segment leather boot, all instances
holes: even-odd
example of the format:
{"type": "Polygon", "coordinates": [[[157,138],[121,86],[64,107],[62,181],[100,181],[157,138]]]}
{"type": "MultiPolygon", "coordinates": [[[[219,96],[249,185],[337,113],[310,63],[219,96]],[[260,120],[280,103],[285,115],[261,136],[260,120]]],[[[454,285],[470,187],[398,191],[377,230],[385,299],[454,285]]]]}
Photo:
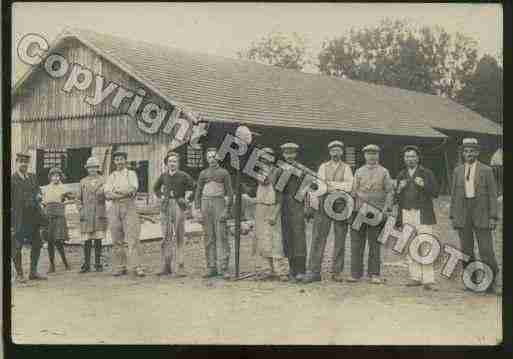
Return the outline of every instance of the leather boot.
{"type": "Polygon", "coordinates": [[[53,241],[48,241],[47,244],[47,248],[50,265],[47,273],[54,273],[55,271],[55,261],[54,263],[55,257],[55,250],[53,241]]]}
{"type": "Polygon", "coordinates": [[[90,271],[91,248],[91,244],[92,240],[86,240],[84,243],[84,261],[81,267],[80,273],[85,273],[90,271]]]}
{"type": "Polygon", "coordinates": [[[102,252],[102,239],[96,239],[94,240],[95,254],[95,268],[97,272],[101,272],[103,271],[103,267],[101,262],[102,252]]]}
{"type": "Polygon", "coordinates": [[[66,270],[70,270],[70,267],[66,258],[65,253],[64,246],[63,242],[59,242],[55,244],[58,252],[64,265],[66,270]]]}

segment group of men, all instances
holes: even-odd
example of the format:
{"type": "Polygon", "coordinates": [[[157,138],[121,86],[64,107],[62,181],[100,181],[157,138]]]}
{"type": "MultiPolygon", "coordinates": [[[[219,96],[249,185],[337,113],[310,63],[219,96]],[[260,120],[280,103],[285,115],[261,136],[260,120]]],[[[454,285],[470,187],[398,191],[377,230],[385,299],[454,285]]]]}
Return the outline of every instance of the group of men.
{"type": "MultiPolygon", "coordinates": [[[[334,245],[331,264],[332,279],[336,281],[360,282],[363,277],[365,245],[369,245],[367,273],[371,284],[381,284],[381,245],[377,240],[385,222],[374,226],[363,224],[357,231],[350,226],[360,207],[365,203],[371,204],[386,214],[391,214],[394,206],[398,205],[398,225],[407,224],[415,226],[418,232],[433,233],[436,220],[432,200],[438,196],[438,184],[432,171],[420,164],[421,150],[415,145],[405,146],[402,152],[405,169],[399,173],[394,183],[387,169],[379,163],[381,148],[371,143],[363,148],[365,164],[353,173],[350,165],[343,161],[344,145],[341,141],[333,141],[328,144],[330,160],[320,165],[316,176],[327,184],[327,193],[300,203],[295,196],[301,184],[301,178],[292,176],[278,195],[269,191],[274,185],[267,176],[261,184],[267,199],[266,205],[279,204],[273,207],[264,207],[264,215],[256,218],[256,232],[268,237],[275,231],[280,242],[276,250],[276,242],[266,248],[276,253],[281,253],[288,259],[289,269],[286,279],[294,282],[309,283],[321,281],[321,265],[330,228],[334,225],[334,245]],[[317,200],[321,209],[328,195],[336,191],[343,191],[351,194],[356,201],[352,217],[342,221],[333,220],[322,210],[312,211],[311,201],[317,200]],[[346,238],[349,231],[350,236],[351,260],[350,276],[343,278],[346,238]],[[306,221],[313,217],[312,237],[307,263],[306,221]]],[[[153,190],[161,200],[162,247],[160,276],[172,274],[184,276],[184,255],[185,213],[191,199],[187,194],[194,192],[192,215],[204,226],[204,244],[207,269],[204,277],[229,276],[230,243],[226,232],[226,220],[231,216],[233,191],[229,172],[219,164],[214,147],[206,150],[208,167],[200,172],[196,185],[190,176],[179,168],[179,153],[169,151],[164,160],[166,170],[155,183],[153,190]],[[217,243],[220,244],[221,259],[218,266],[217,243]]],[[[474,234],[478,244],[481,260],[490,266],[495,276],[499,271],[493,248],[493,233],[498,219],[496,182],[491,168],[478,161],[479,145],[476,139],[464,139],[462,145],[463,164],[455,168],[453,176],[450,218],[459,235],[462,252],[474,259],[474,234]]],[[[138,182],[135,172],[127,168],[127,152],[118,151],[113,154],[115,169],[108,177],[103,188],[105,199],[111,201],[107,216],[113,244],[112,268],[115,276],[127,274],[127,261],[135,275],[144,276],[139,240],[140,234],[140,221],[135,204],[138,182]],[[125,247],[128,243],[128,261],[125,247]]],[[[21,265],[21,246],[27,242],[32,243],[30,279],[45,279],[36,270],[41,245],[36,214],[39,189],[35,176],[27,172],[28,154],[17,154],[17,171],[11,179],[14,261],[17,273],[23,277],[21,265]]],[[[422,286],[427,290],[436,290],[433,264],[421,264],[409,258],[410,281],[407,286],[422,286]]],[[[310,171],[297,160],[299,145],[287,142],[281,146],[285,166],[310,171]]],[[[492,293],[496,288],[493,282],[487,290],[492,293]]]]}

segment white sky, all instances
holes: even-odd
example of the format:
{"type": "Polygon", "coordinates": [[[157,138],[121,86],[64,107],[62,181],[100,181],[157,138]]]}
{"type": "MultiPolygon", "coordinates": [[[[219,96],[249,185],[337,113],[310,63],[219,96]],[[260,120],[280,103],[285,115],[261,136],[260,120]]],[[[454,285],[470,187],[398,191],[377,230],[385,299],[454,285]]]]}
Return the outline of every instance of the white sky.
{"type": "Polygon", "coordinates": [[[19,39],[26,33],[39,33],[51,41],[66,27],[77,27],[140,40],[229,57],[235,57],[238,50],[245,48],[254,40],[272,31],[297,32],[306,36],[311,54],[316,54],[320,48],[323,40],[344,34],[352,27],[363,27],[377,24],[384,16],[394,19],[407,18],[418,24],[439,25],[451,33],[459,32],[472,37],[478,42],[480,56],[487,53],[496,57],[502,50],[502,7],[498,4],[385,4],[287,3],[125,3],[14,3],[13,8],[13,57],[16,53],[15,47],[19,39]]]}

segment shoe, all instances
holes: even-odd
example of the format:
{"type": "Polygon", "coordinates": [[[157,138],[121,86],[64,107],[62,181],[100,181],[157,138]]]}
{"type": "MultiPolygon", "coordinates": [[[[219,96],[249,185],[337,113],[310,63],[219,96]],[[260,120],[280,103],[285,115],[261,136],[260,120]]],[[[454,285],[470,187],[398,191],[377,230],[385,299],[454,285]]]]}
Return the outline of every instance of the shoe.
{"type": "Polygon", "coordinates": [[[224,272],[222,276],[224,280],[228,280],[232,279],[232,275],[228,272],[224,272]]]}
{"type": "Polygon", "coordinates": [[[289,282],[295,283],[296,281],[297,283],[296,275],[292,273],[289,273],[287,277],[289,282]]]}
{"type": "Polygon", "coordinates": [[[305,274],[304,273],[300,273],[296,275],[295,278],[297,282],[303,282],[304,278],[305,278],[305,274]]]}
{"type": "Polygon", "coordinates": [[[332,279],[333,281],[341,283],[344,282],[344,279],[341,273],[336,273],[332,275],[332,279]]]}
{"type": "Polygon", "coordinates": [[[144,269],[139,268],[135,270],[135,273],[137,277],[144,277],[145,275],[144,271],[142,270],[144,269]]]}
{"type": "Polygon", "coordinates": [[[116,277],[120,276],[125,275],[127,274],[127,270],[126,269],[122,269],[124,270],[117,271],[112,274],[112,275],[116,277]]]}
{"type": "Polygon", "coordinates": [[[347,277],[346,281],[351,283],[355,283],[360,282],[360,279],[358,278],[356,278],[352,276],[348,278],[347,277]]]}
{"type": "Polygon", "coordinates": [[[85,265],[82,265],[80,270],[79,273],[85,273],[90,272],[90,267],[84,264],[85,265]]]}
{"type": "Polygon", "coordinates": [[[47,280],[47,277],[44,276],[36,272],[37,273],[31,273],[29,276],[29,280],[47,280]]]}
{"type": "Polygon", "coordinates": [[[424,284],[423,288],[425,289],[423,290],[434,291],[438,291],[438,288],[433,284],[424,284]]]}
{"type": "Polygon", "coordinates": [[[26,283],[26,281],[27,281],[23,275],[19,275],[17,274],[15,278],[16,282],[19,283],[26,283]]]}
{"type": "Polygon", "coordinates": [[[69,264],[65,264],[65,270],[67,271],[71,270],[71,266],[69,264]]]}
{"type": "Polygon", "coordinates": [[[103,266],[101,265],[96,265],[95,268],[96,272],[103,272],[103,266]]]}
{"type": "Polygon", "coordinates": [[[302,282],[305,284],[307,284],[315,282],[320,282],[322,279],[320,274],[318,273],[309,273],[303,277],[302,282]]]}
{"type": "Polygon", "coordinates": [[[178,278],[183,278],[188,276],[185,273],[181,272],[176,272],[178,273],[174,273],[173,277],[178,278]]]}
{"type": "Polygon", "coordinates": [[[415,287],[420,286],[423,284],[419,281],[415,280],[409,280],[407,284],[405,285],[408,287],[415,287]]]}
{"type": "Polygon", "coordinates": [[[201,277],[206,278],[210,278],[218,276],[218,274],[216,270],[209,270],[209,271],[201,277]]]}
{"type": "Polygon", "coordinates": [[[384,283],[383,279],[378,276],[372,276],[370,280],[371,283],[374,284],[382,284],[384,283]]]}
{"type": "Polygon", "coordinates": [[[171,275],[171,272],[166,270],[162,270],[164,271],[161,271],[155,274],[155,275],[160,277],[168,275],[171,275]]]}

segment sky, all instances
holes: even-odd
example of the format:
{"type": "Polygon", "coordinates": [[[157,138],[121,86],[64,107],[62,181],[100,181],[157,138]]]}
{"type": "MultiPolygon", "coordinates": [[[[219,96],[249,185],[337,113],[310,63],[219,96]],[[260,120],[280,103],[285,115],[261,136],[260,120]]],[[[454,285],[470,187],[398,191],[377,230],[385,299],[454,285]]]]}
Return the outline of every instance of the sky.
{"type": "Polygon", "coordinates": [[[13,8],[13,61],[17,75],[26,69],[16,58],[15,46],[25,33],[37,33],[52,41],[65,27],[78,27],[144,41],[228,57],[236,57],[237,51],[248,47],[250,43],[273,31],[288,33],[297,32],[306,38],[310,54],[315,54],[320,50],[323,40],[344,34],[353,27],[357,28],[375,25],[383,18],[407,19],[418,25],[441,26],[451,33],[460,32],[477,40],[479,55],[490,54],[495,57],[502,52],[502,7],[498,4],[400,4],[298,3],[98,3],[14,3],[13,8]]]}

